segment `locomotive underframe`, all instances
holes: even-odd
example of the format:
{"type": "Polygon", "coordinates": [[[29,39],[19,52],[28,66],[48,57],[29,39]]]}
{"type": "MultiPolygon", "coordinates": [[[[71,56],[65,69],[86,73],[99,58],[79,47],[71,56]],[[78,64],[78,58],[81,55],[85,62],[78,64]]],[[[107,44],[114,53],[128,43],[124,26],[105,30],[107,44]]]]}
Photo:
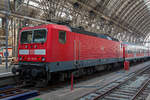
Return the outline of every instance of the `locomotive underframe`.
{"type": "Polygon", "coordinates": [[[28,62],[19,62],[19,65],[17,69],[16,67],[16,72],[14,73],[18,73],[19,79],[24,82],[27,83],[32,83],[34,84],[38,82],[40,83],[43,82],[48,82],[50,79],[50,75],[48,67],[47,69],[47,65],[46,63],[42,63],[28,62]]]}
{"type": "Polygon", "coordinates": [[[94,72],[94,70],[106,68],[106,66],[102,66],[104,67],[102,68],[101,64],[102,65],[114,63],[121,62],[124,60],[122,59],[110,60],[110,63],[108,63],[108,59],[106,60],[102,60],[96,59],[98,60],[90,60],[80,61],[76,61],[76,64],[74,61],[64,62],[57,62],[49,63],[33,62],[19,62],[19,66],[16,71],[19,72],[20,79],[27,82],[36,82],[41,80],[50,81],[52,77],[53,79],[55,77],[63,78],[59,80],[63,80],[63,79],[65,76],[68,77],[70,76],[72,72],[76,75],[74,76],[80,76],[85,73],[89,73],[94,72]]]}

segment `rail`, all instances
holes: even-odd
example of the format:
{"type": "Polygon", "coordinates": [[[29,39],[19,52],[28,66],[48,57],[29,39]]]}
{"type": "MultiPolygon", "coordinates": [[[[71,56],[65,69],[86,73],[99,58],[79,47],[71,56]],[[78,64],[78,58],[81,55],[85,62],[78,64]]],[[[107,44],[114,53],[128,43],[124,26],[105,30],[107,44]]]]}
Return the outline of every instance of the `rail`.
{"type": "Polygon", "coordinates": [[[25,100],[29,98],[34,97],[39,95],[39,92],[35,90],[30,91],[32,90],[25,90],[13,87],[14,86],[8,86],[6,87],[0,88],[0,99],[5,100],[25,100]]]}

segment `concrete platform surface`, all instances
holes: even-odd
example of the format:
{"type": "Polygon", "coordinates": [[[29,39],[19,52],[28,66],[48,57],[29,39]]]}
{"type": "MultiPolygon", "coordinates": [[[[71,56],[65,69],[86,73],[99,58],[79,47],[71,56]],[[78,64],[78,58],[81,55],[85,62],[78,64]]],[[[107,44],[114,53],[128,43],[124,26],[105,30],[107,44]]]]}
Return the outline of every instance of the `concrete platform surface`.
{"type": "Polygon", "coordinates": [[[150,100],[150,93],[149,95],[146,100],[150,100]]]}
{"type": "Polygon", "coordinates": [[[31,100],[37,100],[35,99],[40,100],[74,100],[82,96],[86,95],[86,94],[96,90],[102,87],[111,82],[123,77],[128,74],[130,74],[138,70],[143,68],[148,65],[150,65],[150,61],[146,61],[148,62],[145,62],[141,64],[131,67],[129,71],[120,70],[120,71],[109,73],[109,74],[98,77],[91,79],[90,79],[86,81],[75,84],[74,87],[78,87],[79,88],[74,88],[74,89],[72,92],[70,89],[71,86],[67,86],[63,88],[61,88],[55,91],[52,91],[48,93],[44,94],[34,98],[28,99],[31,100]]]}
{"type": "MultiPolygon", "coordinates": [[[[12,75],[13,75],[11,72],[11,68],[13,67],[9,66],[8,66],[7,70],[6,67],[4,63],[2,64],[0,64],[0,78],[5,77],[12,75]]],[[[9,63],[9,65],[10,65],[10,64],[9,63]]]]}

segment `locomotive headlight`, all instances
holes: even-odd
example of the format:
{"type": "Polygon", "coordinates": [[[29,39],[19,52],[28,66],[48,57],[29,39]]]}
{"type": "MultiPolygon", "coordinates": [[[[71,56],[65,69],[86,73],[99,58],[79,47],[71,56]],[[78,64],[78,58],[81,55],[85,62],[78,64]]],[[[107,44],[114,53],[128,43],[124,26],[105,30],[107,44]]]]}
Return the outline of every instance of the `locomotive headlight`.
{"type": "Polygon", "coordinates": [[[27,44],[25,47],[26,48],[28,48],[27,44]]]}
{"type": "Polygon", "coordinates": [[[20,56],[19,60],[22,60],[22,57],[20,56]]]}
{"type": "Polygon", "coordinates": [[[46,60],[45,57],[41,57],[43,58],[40,60],[45,61],[46,60]]]}
{"type": "Polygon", "coordinates": [[[34,48],[37,48],[37,45],[35,45],[34,48]]]}

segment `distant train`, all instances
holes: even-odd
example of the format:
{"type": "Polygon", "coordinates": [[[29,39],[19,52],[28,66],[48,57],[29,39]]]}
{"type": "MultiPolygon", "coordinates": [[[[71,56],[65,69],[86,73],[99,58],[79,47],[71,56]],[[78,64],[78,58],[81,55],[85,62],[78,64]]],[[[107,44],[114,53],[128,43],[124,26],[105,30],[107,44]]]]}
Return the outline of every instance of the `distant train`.
{"type": "Polygon", "coordinates": [[[19,68],[14,68],[13,67],[12,72],[19,75],[21,79],[27,82],[31,82],[32,81],[34,83],[41,82],[45,83],[52,79],[64,79],[70,77],[72,72],[73,72],[75,76],[78,76],[83,75],[87,73],[91,73],[96,71],[97,70],[107,69],[114,68],[115,64],[120,64],[124,62],[124,60],[133,61],[143,60],[149,58],[150,54],[150,51],[148,47],[138,45],[121,42],[109,36],[101,34],[98,34],[86,31],[84,29],[74,28],[69,27],[69,26],[53,24],[47,24],[49,25],[44,25],[32,27],[26,27],[21,30],[20,35],[18,51],[19,68]]]}
{"type": "MultiPolygon", "coordinates": [[[[0,47],[0,55],[1,57],[5,57],[6,51],[6,47],[0,47]]],[[[12,47],[8,47],[8,57],[12,57],[12,47]]]]}

